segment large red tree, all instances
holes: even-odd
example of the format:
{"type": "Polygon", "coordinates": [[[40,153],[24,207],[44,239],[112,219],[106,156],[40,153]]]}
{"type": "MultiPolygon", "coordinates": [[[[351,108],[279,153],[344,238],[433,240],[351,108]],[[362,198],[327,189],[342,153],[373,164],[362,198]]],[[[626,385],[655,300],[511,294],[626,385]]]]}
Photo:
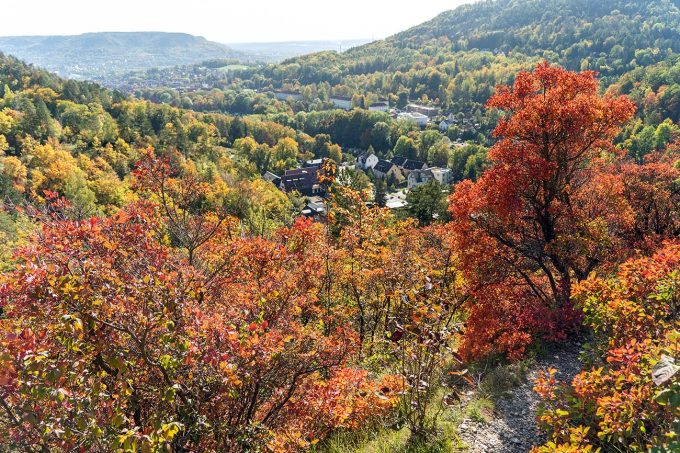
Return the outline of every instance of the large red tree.
{"type": "MultiPolygon", "coordinates": [[[[470,325],[475,328],[475,316],[499,318],[498,308],[508,303],[515,309],[504,310],[509,325],[516,326],[525,322],[528,329],[535,320],[523,321],[521,315],[529,308],[547,324],[553,321],[545,313],[568,310],[571,284],[585,278],[616,251],[616,234],[629,228],[633,217],[625,202],[623,185],[619,179],[602,171],[604,159],[614,153],[612,141],[620,128],[634,114],[634,104],[627,99],[599,95],[597,80],[593,72],[573,73],[542,62],[532,71],[519,73],[512,87],[502,86],[486,105],[507,112],[493,133],[498,140],[488,153],[492,165],[476,183],[465,181],[457,186],[451,198],[452,228],[459,245],[467,278],[476,290],[477,301],[484,306],[485,300],[494,305],[474,308],[470,325]]],[[[477,339],[493,344],[498,330],[479,329],[480,324],[503,320],[477,319],[477,339]]]]}

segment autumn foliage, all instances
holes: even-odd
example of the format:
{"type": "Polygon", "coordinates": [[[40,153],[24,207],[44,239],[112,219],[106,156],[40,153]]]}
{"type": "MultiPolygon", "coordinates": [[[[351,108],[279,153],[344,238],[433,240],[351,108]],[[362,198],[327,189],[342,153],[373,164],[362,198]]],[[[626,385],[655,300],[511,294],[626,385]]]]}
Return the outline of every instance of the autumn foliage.
{"type": "MultiPolygon", "coordinates": [[[[237,241],[229,245],[228,269],[218,278],[187,265],[185,259],[153,238],[154,218],[145,208],[136,206],[109,219],[94,219],[83,223],[63,222],[45,225],[37,241],[21,253],[25,265],[3,281],[1,299],[6,318],[2,320],[2,400],[14,422],[8,426],[12,445],[44,445],[69,450],[77,445],[145,448],[164,443],[202,449],[231,450],[277,432],[290,436],[297,418],[282,415],[285,404],[294,396],[314,400],[315,382],[324,373],[333,382],[336,371],[352,377],[352,371],[343,368],[355,341],[345,319],[317,307],[318,261],[304,249],[304,241],[318,234],[312,225],[302,222],[271,241],[259,240],[237,241]]],[[[339,426],[349,418],[360,418],[390,406],[388,402],[360,413],[342,408],[341,416],[321,418],[315,429],[327,429],[323,421],[339,426]]],[[[312,441],[315,434],[306,424],[297,444],[312,441]]],[[[361,372],[358,376],[360,386],[349,389],[352,394],[371,384],[361,372]]],[[[350,396],[344,393],[336,399],[340,408],[350,396]]]]}
{"type": "Polygon", "coordinates": [[[680,358],[680,324],[678,320],[680,271],[680,245],[676,242],[667,244],[651,257],[632,260],[622,265],[616,276],[610,279],[592,277],[579,284],[574,291],[577,304],[585,314],[585,322],[602,340],[605,349],[601,359],[576,376],[570,384],[561,384],[555,377],[555,370],[551,370],[538,381],[536,389],[545,400],[541,420],[551,436],[551,441],[534,452],[571,451],[593,451],[606,445],[621,451],[646,451],[652,447],[667,446],[669,452],[680,446],[672,433],[679,414],[680,396],[677,380],[653,381],[653,369],[666,355],[672,362],[680,358]]]}
{"type": "Polygon", "coordinates": [[[345,193],[347,203],[356,203],[337,227],[341,240],[334,240],[329,226],[302,219],[266,238],[241,234],[236,225],[209,205],[191,201],[209,199],[212,188],[149,152],[135,174],[148,197],[110,217],[76,221],[54,216],[45,221],[38,235],[16,255],[20,266],[2,277],[0,301],[4,316],[0,321],[0,384],[1,420],[11,447],[69,450],[75,448],[152,450],[156,448],[237,451],[266,447],[279,452],[305,449],[339,428],[355,429],[400,405],[414,431],[428,429],[427,408],[454,340],[463,291],[445,235],[438,229],[420,230],[411,222],[397,222],[386,210],[369,210],[357,194],[345,193]],[[358,366],[370,355],[384,372],[377,375],[358,366]]]}
{"type": "Polygon", "coordinates": [[[492,165],[476,183],[466,181],[456,186],[450,201],[453,220],[451,227],[461,254],[462,267],[475,294],[475,306],[471,309],[465,349],[469,357],[494,352],[519,355],[535,335],[556,339],[562,338],[577,325],[578,317],[570,306],[571,285],[588,277],[592,271],[615,256],[622,245],[618,237],[632,225],[634,215],[626,205],[623,183],[604,170],[605,159],[616,154],[611,140],[634,112],[634,105],[625,98],[600,97],[594,72],[574,73],[546,64],[539,64],[532,73],[519,73],[513,87],[500,87],[487,106],[507,112],[494,132],[499,141],[488,151],[492,165]]]}
{"type": "MultiPolygon", "coordinates": [[[[243,192],[228,184],[228,164],[206,168],[172,148],[140,151],[123,208],[92,217],[51,190],[43,190],[37,207],[29,211],[37,231],[16,249],[10,270],[0,275],[0,449],[57,451],[296,451],[308,449],[340,430],[354,430],[375,424],[407,427],[420,441],[436,433],[441,406],[461,401],[458,389],[441,392],[448,376],[468,382],[465,363],[497,355],[519,360],[535,340],[562,341],[585,327],[593,334],[589,365],[569,384],[559,383],[553,371],[541,378],[536,388],[545,400],[541,416],[551,440],[535,451],[586,451],[608,446],[638,452],[667,441],[680,399],[677,383],[654,384],[650,372],[663,355],[678,359],[678,274],[680,266],[680,174],[677,143],[633,162],[613,141],[635,110],[629,99],[600,95],[594,72],[573,73],[545,63],[518,75],[512,87],[500,87],[487,106],[503,112],[489,156],[490,166],[477,180],[456,184],[450,199],[451,222],[440,220],[424,228],[383,208],[368,207],[368,194],[341,186],[337,166],[327,159],[320,172],[327,216],[322,223],[300,218],[291,222],[244,220],[244,193],[255,199],[274,186],[249,183],[243,192]]],[[[34,152],[49,151],[50,165],[59,166],[49,145],[39,145],[34,152]]],[[[21,187],[21,171],[10,182],[21,187]]]]}

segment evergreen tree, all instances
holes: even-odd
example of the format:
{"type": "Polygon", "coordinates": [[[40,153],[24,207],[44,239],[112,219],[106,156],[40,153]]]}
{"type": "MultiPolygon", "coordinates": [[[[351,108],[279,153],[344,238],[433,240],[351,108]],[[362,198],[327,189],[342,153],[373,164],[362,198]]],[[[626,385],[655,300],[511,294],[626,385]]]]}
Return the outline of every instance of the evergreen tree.
{"type": "Polygon", "coordinates": [[[374,197],[375,204],[379,207],[386,207],[386,186],[385,182],[382,178],[378,178],[375,182],[374,187],[375,192],[374,197]]]}

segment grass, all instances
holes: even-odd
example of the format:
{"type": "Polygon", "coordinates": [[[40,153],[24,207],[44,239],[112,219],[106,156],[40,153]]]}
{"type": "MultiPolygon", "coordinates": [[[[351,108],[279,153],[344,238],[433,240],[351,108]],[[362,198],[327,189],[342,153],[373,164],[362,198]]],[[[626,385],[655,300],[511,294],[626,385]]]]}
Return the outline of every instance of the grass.
{"type": "Polygon", "coordinates": [[[526,382],[528,371],[531,367],[533,363],[533,359],[526,359],[526,360],[514,363],[506,364],[497,364],[487,371],[486,370],[480,375],[478,392],[482,397],[494,400],[507,395],[515,388],[526,382]]]}
{"type": "MultiPolygon", "coordinates": [[[[408,427],[390,427],[385,424],[372,425],[358,431],[341,430],[335,433],[329,438],[314,447],[312,451],[316,453],[451,453],[468,451],[467,447],[458,436],[458,426],[466,419],[481,423],[487,423],[491,421],[495,407],[494,403],[496,399],[508,394],[511,390],[526,381],[526,375],[532,364],[530,360],[509,364],[496,364],[478,370],[478,392],[464,407],[452,406],[441,412],[437,419],[437,433],[426,441],[412,437],[408,427]]],[[[440,403],[449,390],[443,387],[435,393],[434,400],[440,403]]],[[[440,404],[432,404],[432,417],[440,404]]]]}
{"type": "Polygon", "coordinates": [[[480,396],[479,396],[469,401],[464,410],[465,417],[474,421],[482,423],[489,423],[493,417],[494,403],[490,399],[480,396]]]}
{"type": "Polygon", "coordinates": [[[445,429],[435,438],[426,441],[413,439],[408,428],[404,427],[398,430],[383,429],[376,432],[368,429],[358,432],[349,432],[345,431],[337,433],[314,450],[317,453],[346,453],[350,452],[363,453],[452,453],[462,450],[464,446],[458,438],[454,424],[450,427],[445,429]]]}
{"type": "Polygon", "coordinates": [[[386,428],[376,431],[369,429],[365,429],[357,432],[341,431],[337,433],[313,450],[318,453],[340,453],[351,452],[374,453],[389,453],[403,450],[407,444],[410,434],[407,428],[403,428],[397,431],[386,428]]]}
{"type": "MultiPolygon", "coordinates": [[[[458,436],[457,429],[463,418],[463,414],[459,408],[453,407],[442,412],[437,419],[437,434],[426,441],[412,437],[408,427],[392,428],[385,426],[371,426],[359,431],[352,432],[348,431],[339,431],[326,440],[315,447],[312,451],[316,453],[346,453],[350,452],[363,453],[450,453],[463,451],[467,449],[458,436]]],[[[442,387],[435,396],[436,401],[441,401],[446,392],[442,387]]]]}

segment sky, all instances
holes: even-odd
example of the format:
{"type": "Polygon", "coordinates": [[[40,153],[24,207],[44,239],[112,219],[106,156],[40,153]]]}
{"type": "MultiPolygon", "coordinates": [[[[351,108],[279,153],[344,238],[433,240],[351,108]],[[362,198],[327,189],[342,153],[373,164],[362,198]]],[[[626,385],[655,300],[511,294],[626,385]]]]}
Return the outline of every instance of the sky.
{"type": "Polygon", "coordinates": [[[426,0],[422,1],[392,0],[134,0],[2,0],[2,15],[12,20],[4,20],[0,33],[4,36],[27,35],[70,35],[88,32],[111,31],[154,31],[183,32],[206,37],[210,40],[225,43],[250,42],[267,42],[305,40],[380,39],[428,20],[440,13],[473,0],[426,0]]]}

